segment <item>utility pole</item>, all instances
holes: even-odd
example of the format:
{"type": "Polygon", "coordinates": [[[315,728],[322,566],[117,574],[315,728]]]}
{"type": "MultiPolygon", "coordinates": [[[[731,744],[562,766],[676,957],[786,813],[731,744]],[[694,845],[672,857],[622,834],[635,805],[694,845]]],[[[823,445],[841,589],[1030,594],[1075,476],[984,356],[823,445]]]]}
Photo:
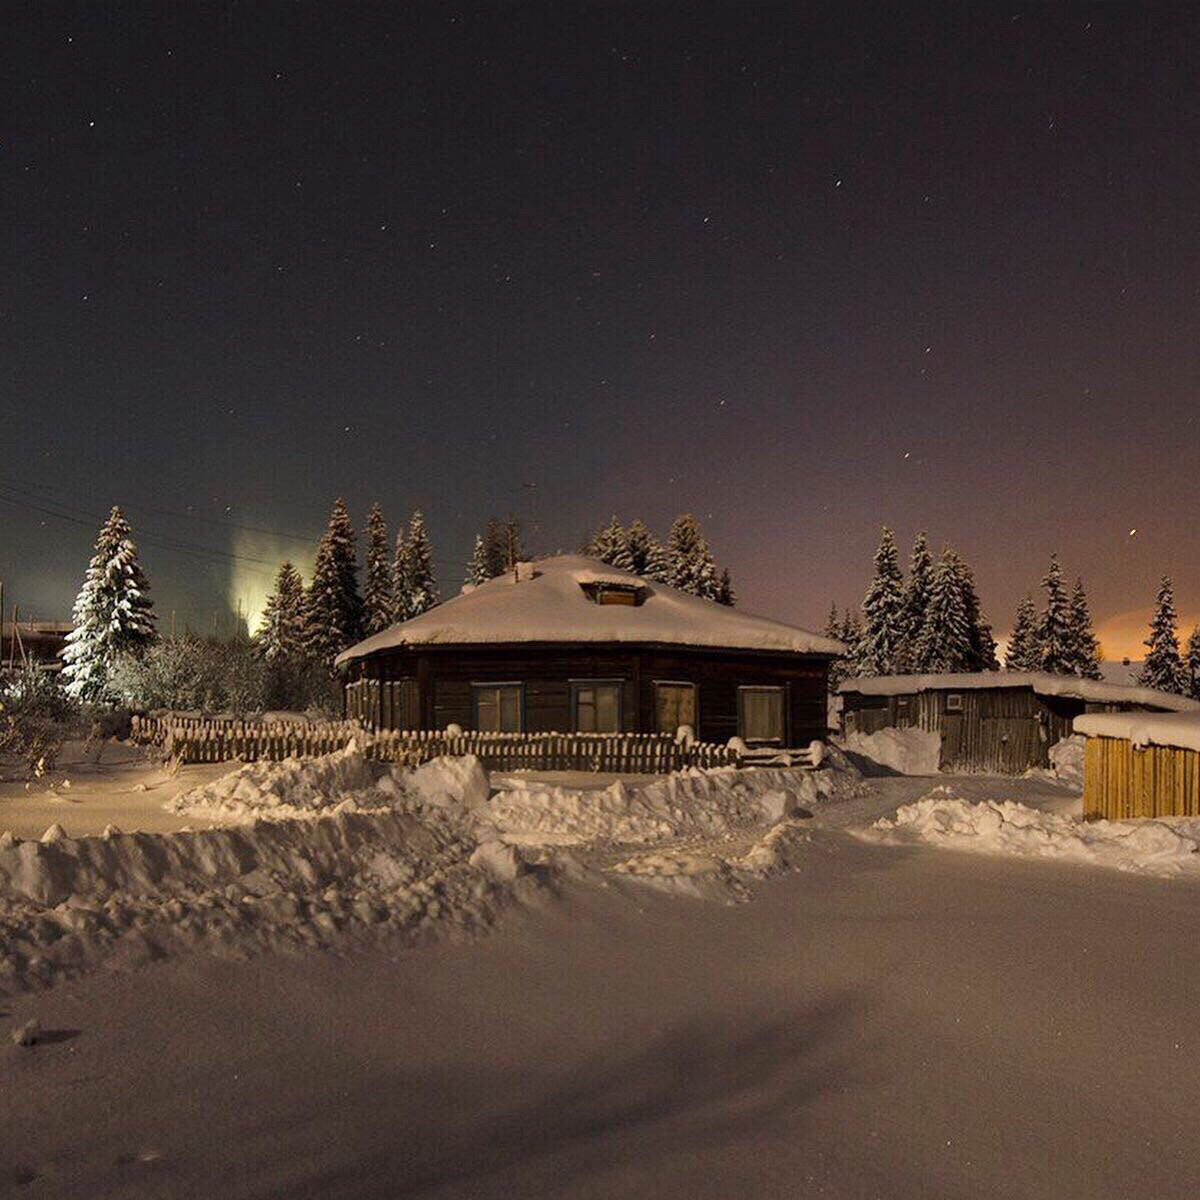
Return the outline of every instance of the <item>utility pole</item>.
{"type": "Polygon", "coordinates": [[[537,510],[537,482],[522,482],[522,488],[529,493],[530,501],[531,540],[528,550],[530,559],[536,557],[538,543],[540,539],[537,510]]]}

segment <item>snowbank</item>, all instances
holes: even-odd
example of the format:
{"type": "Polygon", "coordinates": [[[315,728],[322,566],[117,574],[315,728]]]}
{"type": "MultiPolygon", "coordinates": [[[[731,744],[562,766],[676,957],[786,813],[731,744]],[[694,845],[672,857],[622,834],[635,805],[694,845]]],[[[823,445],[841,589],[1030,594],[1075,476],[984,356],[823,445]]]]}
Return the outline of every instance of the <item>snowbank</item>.
{"type": "Polygon", "coordinates": [[[436,923],[467,931],[488,927],[502,905],[536,885],[513,848],[471,862],[479,847],[468,814],[426,808],[420,815],[398,812],[348,812],[302,820],[262,821],[246,826],[189,833],[111,835],[107,837],[26,841],[0,836],[0,993],[44,985],[98,963],[131,968],[171,955],[198,950],[240,957],[257,952],[352,944],[380,931],[412,931],[436,923]]]}
{"type": "Polygon", "coordinates": [[[384,930],[408,932],[434,926],[471,931],[487,928],[501,907],[535,892],[541,881],[567,870],[585,877],[596,870],[714,899],[743,900],[748,880],[783,868],[806,840],[806,805],[859,790],[860,775],[833,749],[827,769],[692,770],[638,784],[622,782],[590,790],[547,786],[527,777],[512,779],[489,800],[490,780],[475,757],[437,759],[414,770],[375,764],[351,747],[322,758],[248,764],[171,802],[180,812],[216,814],[233,823],[212,830],[70,838],[57,825],[36,842],[0,834],[0,993],[48,984],[98,963],[127,968],[195,950],[238,956],[305,947],[353,945],[384,930]],[[536,847],[537,871],[523,847],[536,847]]]}
{"type": "Polygon", "coordinates": [[[912,727],[905,728],[887,727],[872,734],[850,733],[840,738],[840,744],[844,749],[867,758],[904,775],[937,775],[939,770],[942,737],[939,733],[912,727]]]}
{"type": "Polygon", "coordinates": [[[400,802],[437,806],[460,805],[471,808],[485,804],[489,793],[488,776],[475,756],[436,758],[413,770],[369,761],[353,743],[343,750],[316,758],[293,758],[278,762],[263,761],[247,764],[204,786],[175,797],[165,805],[171,811],[212,819],[247,821],[260,818],[287,819],[338,809],[370,809],[389,807],[400,802]]]}
{"type": "Polygon", "coordinates": [[[1033,767],[1024,772],[1024,778],[1044,780],[1077,791],[1082,791],[1084,780],[1084,761],[1086,738],[1080,734],[1075,734],[1057,741],[1048,751],[1050,768],[1033,767]]]}
{"type": "Polygon", "coordinates": [[[1088,714],[1075,718],[1074,731],[1091,736],[1102,736],[1129,740],[1136,747],[1151,745],[1169,746],[1200,751],[1200,713],[1104,713],[1088,714]]]}
{"type": "Polygon", "coordinates": [[[730,768],[681,772],[639,785],[618,781],[604,789],[582,790],[546,785],[532,779],[512,777],[487,805],[486,818],[504,841],[520,845],[575,845],[595,842],[648,843],[679,836],[710,837],[767,826],[821,800],[856,791],[861,778],[852,768],[840,767],[814,772],[796,768],[764,768],[745,770],[730,768]]]}
{"type": "Polygon", "coordinates": [[[1200,875],[1200,820],[1183,821],[1087,822],[1029,808],[1013,801],[970,802],[956,795],[950,787],[942,786],[897,811],[893,819],[881,819],[860,835],[892,843],[923,842],[950,849],[981,853],[1062,860],[1157,876],[1200,875]]]}

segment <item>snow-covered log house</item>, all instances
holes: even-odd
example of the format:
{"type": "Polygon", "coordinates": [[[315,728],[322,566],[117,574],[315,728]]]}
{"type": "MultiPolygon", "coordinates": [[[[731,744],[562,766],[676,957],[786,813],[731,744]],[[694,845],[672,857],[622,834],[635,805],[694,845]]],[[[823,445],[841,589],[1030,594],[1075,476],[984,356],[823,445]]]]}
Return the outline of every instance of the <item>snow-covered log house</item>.
{"type": "Polygon", "coordinates": [[[672,733],[687,725],[701,741],[719,743],[738,735],[749,745],[797,747],[826,736],[827,681],[831,659],[844,651],[841,642],[694,596],[581,556],[560,556],[528,563],[350,647],[336,660],[346,682],[348,714],[385,729],[444,729],[450,726],[491,732],[672,733]]]}
{"type": "Polygon", "coordinates": [[[1196,701],[1147,688],[1045,673],[1000,671],[993,672],[882,676],[846,679],[840,686],[843,733],[871,734],[885,727],[916,727],[941,734],[941,770],[960,773],[1022,774],[1031,767],[1048,767],[1050,746],[1073,733],[1076,718],[1086,713],[1173,712],[1200,709],[1196,701]]]}

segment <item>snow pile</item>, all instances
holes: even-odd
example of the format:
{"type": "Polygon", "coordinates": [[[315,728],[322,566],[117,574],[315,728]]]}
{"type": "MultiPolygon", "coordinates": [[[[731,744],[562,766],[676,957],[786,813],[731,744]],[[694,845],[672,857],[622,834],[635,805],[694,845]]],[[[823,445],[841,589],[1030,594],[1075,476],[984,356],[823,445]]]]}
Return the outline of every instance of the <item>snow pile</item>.
{"type": "Polygon", "coordinates": [[[216,819],[229,818],[253,819],[260,816],[270,816],[277,819],[307,815],[343,804],[370,804],[377,782],[372,765],[352,742],[346,749],[327,755],[310,758],[289,758],[279,762],[265,760],[246,764],[208,784],[173,798],[164,806],[170,811],[216,819]]]}
{"type": "Polygon", "coordinates": [[[387,777],[388,785],[397,787],[411,798],[420,802],[441,806],[460,804],[468,808],[477,808],[487,803],[490,791],[489,777],[475,754],[458,757],[440,756],[410,771],[392,769],[387,777]]]}
{"type": "Polygon", "coordinates": [[[1054,775],[1061,782],[1082,789],[1084,774],[1084,759],[1086,740],[1084,736],[1077,734],[1062,739],[1049,749],[1049,757],[1054,775]]]}
{"type": "Polygon", "coordinates": [[[924,842],[945,848],[983,853],[1060,860],[1160,876],[1200,873],[1200,821],[1084,821],[1032,809],[1012,801],[970,802],[956,795],[950,787],[942,786],[897,811],[893,819],[881,819],[861,835],[891,843],[924,842]]]}
{"type": "Polygon", "coordinates": [[[264,761],[247,764],[208,784],[178,796],[165,805],[171,811],[214,819],[246,821],[260,818],[287,819],[340,809],[375,809],[399,804],[478,807],[486,802],[489,791],[488,776],[475,756],[436,758],[413,770],[371,762],[353,743],[341,751],[315,758],[291,758],[278,762],[264,761]]]}
{"type": "Polygon", "coordinates": [[[200,950],[233,956],[317,946],[351,946],[381,932],[413,932],[436,924],[470,932],[491,926],[500,907],[538,886],[514,847],[479,845],[468,813],[426,808],[420,813],[343,811],[327,816],[177,834],[113,834],[103,837],[26,841],[0,835],[0,993],[48,984],[97,963],[129,968],[170,955],[200,950]]]}
{"type": "Polygon", "coordinates": [[[692,770],[642,783],[579,791],[518,778],[489,800],[490,782],[476,758],[438,759],[413,770],[372,763],[353,747],[318,759],[249,764],[174,801],[180,811],[216,813],[234,822],[221,828],[165,834],[123,834],[111,828],[101,837],[71,838],[54,826],[37,842],[0,834],[0,994],[46,985],[100,963],[125,969],[194,950],[236,956],[320,946],[351,947],[382,932],[410,934],[434,927],[466,933],[488,928],[502,906],[535,893],[544,880],[573,871],[585,878],[598,870],[711,899],[745,899],[748,880],[781,869],[807,840],[806,805],[859,790],[861,776],[834,750],[827,769],[692,770]],[[526,844],[547,868],[532,869],[526,844]]]}
{"type": "Polygon", "coordinates": [[[1084,761],[1086,738],[1081,735],[1075,734],[1062,739],[1049,748],[1048,755],[1050,763],[1049,768],[1033,767],[1026,770],[1023,777],[1027,779],[1035,779],[1059,785],[1073,791],[1082,792],[1084,780],[1084,761]]]}
{"type": "Polygon", "coordinates": [[[813,772],[792,768],[741,770],[731,767],[704,771],[692,769],[639,785],[618,781],[603,789],[582,790],[546,784],[521,777],[510,778],[488,804],[485,817],[504,841],[519,845],[575,845],[600,841],[639,844],[683,836],[721,836],[735,831],[761,828],[830,796],[854,792],[859,786],[858,772],[846,767],[813,772]]]}
{"type": "Polygon", "coordinates": [[[938,732],[927,731],[914,727],[901,728],[889,726],[868,735],[856,732],[844,735],[840,743],[843,749],[862,756],[903,775],[936,775],[939,771],[941,748],[941,736],[938,732]]]}

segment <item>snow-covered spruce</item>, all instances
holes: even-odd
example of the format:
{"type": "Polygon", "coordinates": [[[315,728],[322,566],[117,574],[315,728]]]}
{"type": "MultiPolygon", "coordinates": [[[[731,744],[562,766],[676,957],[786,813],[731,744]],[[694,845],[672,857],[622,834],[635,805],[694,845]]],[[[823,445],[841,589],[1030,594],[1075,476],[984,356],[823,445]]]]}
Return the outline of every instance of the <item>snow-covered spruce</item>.
{"type": "Polygon", "coordinates": [[[62,653],[67,692],[75,698],[85,701],[109,700],[109,675],[120,655],[138,655],[156,639],[155,621],[148,583],[141,567],[129,525],[119,508],[114,505],[96,540],[94,553],[72,613],[73,628],[62,653]]]}

